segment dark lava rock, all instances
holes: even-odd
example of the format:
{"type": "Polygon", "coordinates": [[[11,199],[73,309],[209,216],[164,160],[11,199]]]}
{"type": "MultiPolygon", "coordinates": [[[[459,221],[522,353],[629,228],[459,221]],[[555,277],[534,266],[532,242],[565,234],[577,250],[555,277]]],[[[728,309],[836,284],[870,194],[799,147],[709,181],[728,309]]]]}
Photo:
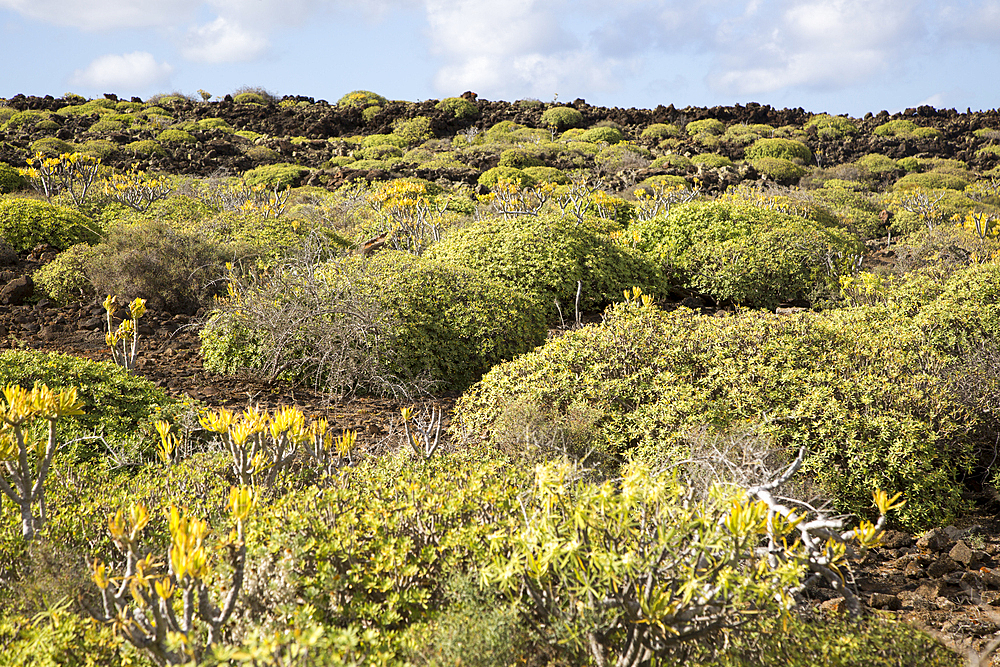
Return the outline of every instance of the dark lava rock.
{"type": "Polygon", "coordinates": [[[20,305],[33,294],[34,288],[34,284],[30,276],[22,276],[9,281],[0,291],[0,304],[9,305],[20,305]]]}

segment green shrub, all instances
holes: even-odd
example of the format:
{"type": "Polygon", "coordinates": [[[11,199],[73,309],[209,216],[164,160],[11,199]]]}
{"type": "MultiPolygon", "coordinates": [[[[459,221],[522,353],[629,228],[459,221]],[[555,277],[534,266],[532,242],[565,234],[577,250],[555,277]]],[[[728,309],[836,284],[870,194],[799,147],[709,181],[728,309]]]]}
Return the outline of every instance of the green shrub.
{"type": "Polygon", "coordinates": [[[772,136],[774,132],[774,128],[766,124],[746,124],[740,123],[729,126],[722,136],[722,140],[726,142],[740,144],[749,144],[766,136],[772,136]]]}
{"type": "Polygon", "coordinates": [[[86,262],[93,254],[93,247],[87,244],[76,244],[59,253],[54,260],[36,270],[32,277],[35,283],[47,297],[59,304],[69,304],[94,295],[94,290],[86,275],[86,262]]]}
{"type": "Polygon", "coordinates": [[[825,182],[822,188],[813,191],[813,196],[831,207],[844,224],[863,240],[881,237],[885,232],[884,225],[879,217],[881,209],[866,193],[860,191],[858,182],[832,179],[825,182]]]}
{"type": "Polygon", "coordinates": [[[959,667],[963,662],[961,657],[930,636],[902,621],[876,616],[868,616],[856,621],[834,616],[806,618],[793,614],[788,617],[764,616],[742,628],[710,642],[703,642],[695,647],[687,663],[692,667],[755,667],[759,665],[782,665],[786,667],[813,667],[819,663],[843,667],[897,667],[903,665],[925,665],[929,667],[959,667]]]}
{"type": "Polygon", "coordinates": [[[879,154],[867,154],[854,163],[864,172],[871,175],[878,176],[896,172],[900,168],[897,162],[886,156],[879,154]]]}
{"type": "Polygon", "coordinates": [[[440,100],[435,106],[435,108],[450,114],[455,118],[471,118],[479,114],[479,109],[474,103],[467,99],[460,97],[451,97],[440,100]]]}
{"type": "Polygon", "coordinates": [[[32,618],[12,615],[0,618],[0,636],[4,639],[0,652],[0,665],[32,665],[36,667],[53,667],[95,665],[111,667],[124,667],[133,663],[130,655],[125,655],[122,646],[122,640],[117,637],[110,626],[104,627],[96,625],[90,619],[68,610],[69,604],[61,601],[51,601],[52,607],[32,618]]]}
{"type": "Polygon", "coordinates": [[[255,142],[260,139],[267,135],[247,130],[237,130],[234,134],[251,142],[255,142]]]}
{"type": "Polygon", "coordinates": [[[221,118],[213,117],[200,119],[197,123],[198,129],[218,129],[228,133],[234,132],[234,129],[228,122],[221,118]]]}
{"type": "MultiPolygon", "coordinates": [[[[79,399],[84,402],[84,415],[61,418],[55,426],[62,442],[88,434],[103,434],[108,443],[117,450],[128,443],[142,442],[149,448],[157,436],[152,425],[161,410],[172,408],[178,402],[145,378],[128,373],[125,369],[111,362],[97,362],[67,354],[14,350],[0,352],[0,385],[16,384],[29,388],[37,382],[44,383],[54,390],[63,390],[73,386],[77,387],[79,399]]],[[[98,440],[89,439],[73,443],[70,447],[71,455],[79,461],[108,455],[108,449],[98,440]]]]}
{"type": "Polygon", "coordinates": [[[397,121],[394,125],[393,134],[401,139],[406,147],[418,145],[434,137],[429,118],[424,116],[420,116],[407,120],[397,121]]]}
{"type": "Polygon", "coordinates": [[[167,152],[159,142],[154,140],[140,140],[126,144],[125,148],[138,155],[146,156],[157,155],[166,155],[167,152]]]}
{"type": "Polygon", "coordinates": [[[561,170],[555,167],[541,166],[530,166],[523,169],[524,173],[536,183],[544,183],[567,184],[570,182],[569,177],[561,170]]]}
{"type": "Polygon", "coordinates": [[[582,113],[574,108],[565,106],[560,106],[547,109],[541,116],[541,121],[543,125],[553,127],[560,131],[578,126],[583,123],[583,117],[582,113]]]}
{"type": "Polygon", "coordinates": [[[805,144],[795,140],[778,138],[759,139],[746,149],[745,156],[748,161],[766,157],[779,158],[806,164],[812,161],[812,154],[809,148],[805,144]]]}
{"type": "Polygon", "coordinates": [[[629,229],[641,237],[640,246],[669,266],[681,271],[688,286],[711,295],[719,301],[729,301],[749,307],[772,309],[784,301],[806,298],[830,288],[835,277],[828,272],[827,258],[832,254],[850,255],[862,251],[858,241],[842,230],[825,228],[812,220],[782,213],[749,203],[716,201],[712,202],[694,202],[673,207],[668,216],[633,222],[629,229]]]}
{"type": "Polygon", "coordinates": [[[77,243],[95,243],[99,237],[94,222],[82,213],[70,208],[32,199],[13,198],[0,201],[0,235],[18,251],[30,250],[42,243],[47,243],[61,251],[77,243]]]}
{"type": "Polygon", "coordinates": [[[88,128],[88,132],[95,134],[111,134],[121,132],[125,129],[125,123],[121,120],[111,117],[103,117],[88,128]]]}
{"type": "Polygon", "coordinates": [[[660,140],[673,137],[679,137],[681,134],[680,130],[674,124],[654,123],[645,128],[640,135],[640,138],[651,140],[660,140]]]}
{"type": "Polygon", "coordinates": [[[642,146],[626,142],[622,142],[617,144],[604,147],[594,157],[595,164],[615,174],[628,169],[645,169],[651,161],[651,153],[642,146]]]}
{"type": "Polygon", "coordinates": [[[115,103],[115,110],[120,113],[124,114],[129,113],[133,113],[141,111],[146,107],[142,102],[134,102],[121,100],[115,103]]]}
{"type": "Polygon", "coordinates": [[[725,125],[717,119],[710,118],[688,122],[684,129],[688,135],[694,137],[698,135],[722,135],[725,130],[725,125]]]}
{"type": "Polygon", "coordinates": [[[13,116],[18,112],[10,107],[0,105],[0,126],[2,126],[13,116]]]}
{"type": "Polygon", "coordinates": [[[900,490],[908,501],[897,521],[911,531],[945,523],[963,510],[962,483],[973,456],[968,434],[981,417],[961,405],[951,392],[950,383],[928,370],[924,335],[908,318],[890,310],[870,307],[786,316],[751,311],[729,318],[703,317],[685,309],[667,312],[633,303],[616,305],[606,313],[603,323],[572,332],[491,371],[456,403],[452,429],[496,443],[508,406],[527,402],[555,423],[565,419],[571,405],[598,416],[592,420],[590,448],[626,454],[666,466],[689,457],[702,432],[721,439],[751,432],[762,448],[791,458],[801,446],[808,450],[802,475],[842,511],[872,518],[871,489],[900,490]]]}
{"type": "Polygon", "coordinates": [[[27,188],[28,184],[17,169],[5,162],[0,162],[0,194],[15,192],[27,188]]]}
{"type": "Polygon", "coordinates": [[[818,137],[823,140],[831,141],[841,139],[849,135],[853,135],[857,133],[858,129],[852,120],[844,116],[835,116],[828,114],[820,114],[811,118],[804,126],[806,130],[815,128],[818,137]]]}
{"type": "Polygon", "coordinates": [[[381,106],[387,103],[387,98],[370,91],[358,90],[347,94],[338,100],[337,106],[357,107],[361,108],[373,106],[381,106]]]}
{"type": "Polygon", "coordinates": [[[916,172],[921,170],[919,160],[914,157],[910,156],[908,157],[904,157],[897,161],[897,166],[907,172],[916,172]]]}
{"type": "Polygon", "coordinates": [[[553,300],[559,300],[565,314],[571,311],[577,293],[577,281],[581,282],[581,309],[590,313],[620,298],[623,291],[635,285],[654,291],[661,287],[661,278],[649,262],[613,242],[609,234],[621,230],[617,224],[606,220],[586,220],[580,224],[576,219],[550,214],[509,219],[495,218],[487,219],[453,231],[427,251],[430,256],[468,266],[511,286],[519,292],[531,294],[551,316],[557,315],[553,300]]]}
{"type": "Polygon", "coordinates": [[[101,160],[105,160],[117,154],[119,150],[118,145],[108,140],[101,139],[87,140],[83,145],[79,147],[79,152],[101,160]]]}
{"type": "Polygon", "coordinates": [[[931,172],[910,173],[897,180],[893,187],[898,191],[920,188],[927,189],[949,189],[962,191],[969,185],[969,181],[961,176],[944,172],[930,171],[931,172]]]}
{"type": "Polygon", "coordinates": [[[513,167],[498,166],[490,169],[482,173],[478,179],[478,183],[489,188],[493,188],[501,180],[511,181],[516,183],[521,187],[529,187],[535,184],[534,179],[523,170],[513,167]]]}
{"type": "Polygon", "coordinates": [[[733,165],[732,161],[728,158],[722,155],[715,153],[704,153],[695,155],[690,158],[690,163],[708,169],[723,167],[728,167],[733,165]]]}
{"type": "Polygon", "coordinates": [[[369,391],[384,391],[386,387],[372,384],[361,373],[378,369],[396,378],[393,383],[431,380],[438,391],[462,390],[498,362],[533,348],[545,338],[543,307],[533,302],[530,297],[473,270],[399,251],[383,251],[372,257],[354,257],[334,261],[325,268],[328,284],[317,293],[298,303],[287,302],[296,294],[274,295],[285,302],[268,307],[298,309],[312,304],[321,309],[316,323],[302,322],[303,331],[295,333],[296,322],[280,323],[278,311],[265,326],[247,328],[247,308],[263,306],[256,287],[251,293],[254,304],[245,304],[246,298],[210,322],[202,333],[202,352],[207,368],[228,372],[241,367],[264,370],[273,365],[274,357],[289,362],[301,357],[284,375],[345,392],[344,381],[360,382],[369,391]],[[329,345],[334,338],[339,345],[351,348],[352,363],[362,367],[356,376],[347,377],[344,366],[332,369],[341,375],[334,376],[312,361],[331,352],[314,349],[315,344],[329,345]],[[352,321],[341,313],[331,313],[328,303],[333,299],[347,309],[373,308],[371,334],[354,332],[352,321]],[[324,338],[323,327],[341,326],[341,330],[324,338]],[[279,349],[276,340],[299,341],[279,349]]]}
{"type": "Polygon", "coordinates": [[[57,157],[62,154],[74,152],[75,148],[72,143],[53,137],[45,137],[35,141],[30,146],[31,154],[36,154],[40,153],[49,157],[57,157]]]}
{"type": "Polygon", "coordinates": [[[161,132],[157,137],[157,141],[167,143],[195,143],[198,141],[196,137],[187,131],[175,129],[168,129],[161,132]]]}
{"type": "Polygon", "coordinates": [[[225,261],[232,259],[228,248],[208,239],[197,231],[177,230],[160,220],[147,220],[128,225],[117,225],[110,232],[106,240],[93,248],[93,254],[86,260],[86,274],[98,294],[114,294],[129,301],[139,296],[175,311],[195,311],[212,284],[224,274],[225,261]]]}
{"type": "Polygon", "coordinates": [[[523,169],[529,167],[537,167],[544,166],[544,161],[534,154],[524,149],[518,148],[512,148],[503,151],[500,156],[499,166],[519,169],[523,169]]]}
{"type": "Polygon", "coordinates": [[[233,101],[238,104],[251,104],[264,105],[268,102],[263,95],[259,93],[251,91],[239,93],[233,97],[233,101]]]}
{"type": "Polygon", "coordinates": [[[575,140],[597,143],[615,144],[624,140],[623,134],[618,128],[605,126],[600,126],[588,129],[579,135],[575,140]]]}
{"type": "Polygon", "coordinates": [[[931,139],[940,137],[942,133],[934,128],[917,126],[912,120],[904,119],[898,119],[887,122],[876,127],[873,132],[876,136],[905,138],[927,138],[931,139]]]}
{"type": "Polygon", "coordinates": [[[792,161],[784,158],[768,157],[762,157],[751,160],[751,165],[760,173],[775,181],[784,184],[795,182],[807,173],[806,169],[792,161]]]}
{"type": "Polygon", "coordinates": [[[382,144],[368,147],[355,152],[355,157],[360,160],[385,160],[391,158],[399,158],[403,157],[403,151],[398,147],[391,144],[382,144]]]}
{"type": "Polygon", "coordinates": [[[309,173],[309,169],[298,165],[287,163],[276,164],[259,166],[244,173],[243,178],[250,186],[263,185],[269,188],[277,187],[281,188],[293,186],[300,178],[309,173]]]}
{"type": "Polygon", "coordinates": [[[394,134],[372,134],[364,137],[360,144],[364,148],[385,145],[389,145],[404,149],[408,147],[407,141],[404,137],[394,134]]]}
{"type": "Polygon", "coordinates": [[[29,130],[48,118],[48,113],[33,110],[17,111],[8,117],[0,129],[7,131],[13,131],[21,129],[25,130],[29,130]]]}
{"type": "Polygon", "coordinates": [[[253,145],[241,150],[246,157],[256,162],[274,162],[280,159],[280,154],[275,150],[263,145],[253,145]]]}
{"type": "Polygon", "coordinates": [[[670,167],[671,168],[686,169],[693,165],[693,161],[683,155],[672,153],[655,158],[650,166],[654,168],[670,167]]]}

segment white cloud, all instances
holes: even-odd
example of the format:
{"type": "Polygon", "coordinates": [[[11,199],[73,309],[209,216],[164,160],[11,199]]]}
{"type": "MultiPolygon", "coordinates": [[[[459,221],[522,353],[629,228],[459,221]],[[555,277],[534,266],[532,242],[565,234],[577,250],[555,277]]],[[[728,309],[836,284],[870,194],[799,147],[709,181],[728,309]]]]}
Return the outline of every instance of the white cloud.
{"type": "Polygon", "coordinates": [[[169,26],[190,17],[201,3],[201,0],[0,0],[0,9],[9,9],[23,16],[45,23],[77,28],[89,31],[128,28],[159,27],[169,26]]]}
{"type": "Polygon", "coordinates": [[[182,55],[189,60],[214,64],[252,61],[267,51],[269,43],[267,37],[260,33],[246,29],[221,17],[210,23],[192,28],[187,32],[182,49],[182,55]]]}
{"type": "Polygon", "coordinates": [[[94,60],[84,69],[75,71],[69,80],[71,84],[88,88],[110,90],[140,90],[163,85],[169,81],[173,69],[168,63],[157,63],[152,53],[136,52],[119,55],[108,54],[94,60]]]}
{"type": "Polygon", "coordinates": [[[917,6],[903,0],[809,0],[787,3],[777,15],[758,12],[722,26],[715,46],[719,64],[709,83],[718,90],[741,95],[771,92],[786,88],[839,89],[874,78],[903,62],[909,50],[926,36],[926,29],[916,12],[917,6]]]}

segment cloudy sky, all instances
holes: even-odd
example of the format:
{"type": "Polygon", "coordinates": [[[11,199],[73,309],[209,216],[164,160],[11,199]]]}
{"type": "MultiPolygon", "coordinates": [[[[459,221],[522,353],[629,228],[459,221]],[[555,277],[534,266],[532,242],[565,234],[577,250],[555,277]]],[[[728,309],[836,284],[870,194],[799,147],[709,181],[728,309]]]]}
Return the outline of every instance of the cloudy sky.
{"type": "Polygon", "coordinates": [[[884,109],[893,112],[922,104],[965,111],[1000,107],[1000,0],[619,0],[0,0],[0,96],[76,93],[92,98],[113,92],[124,98],[176,91],[196,96],[200,88],[220,97],[244,86],[262,87],[275,94],[305,95],[333,102],[352,89],[372,90],[389,98],[413,101],[459,95],[469,89],[486,99],[585,100],[592,105],[653,108],[658,104],[709,106],[752,102],[859,116],[884,109]]]}

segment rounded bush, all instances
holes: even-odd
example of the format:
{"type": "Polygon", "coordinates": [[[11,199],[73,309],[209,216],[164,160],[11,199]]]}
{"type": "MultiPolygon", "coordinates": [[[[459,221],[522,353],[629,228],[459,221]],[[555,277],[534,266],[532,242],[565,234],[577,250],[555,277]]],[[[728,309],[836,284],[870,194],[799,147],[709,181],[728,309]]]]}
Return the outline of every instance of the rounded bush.
{"type": "Polygon", "coordinates": [[[594,158],[596,164],[603,168],[616,173],[629,169],[645,169],[651,161],[651,153],[642,146],[625,142],[616,144],[604,147],[594,158]]]}
{"type": "Polygon", "coordinates": [[[639,235],[641,247],[681,273],[687,287],[709,294],[718,301],[727,301],[749,307],[773,309],[783,302],[810,297],[829,288],[836,278],[828,273],[827,259],[833,252],[845,256],[862,251],[860,243],[843,230],[825,228],[812,220],[782,213],[746,202],[715,201],[711,202],[693,202],[673,207],[668,216],[633,222],[629,229],[639,235]]]}
{"type": "Polygon", "coordinates": [[[36,270],[31,278],[45,295],[56,303],[64,305],[78,301],[94,295],[94,289],[86,275],[86,263],[94,254],[94,248],[87,244],[76,244],[59,253],[54,260],[36,270]]]}
{"type": "Polygon", "coordinates": [[[792,161],[799,161],[805,165],[812,161],[812,154],[808,146],[801,142],[789,139],[775,138],[764,138],[756,140],[745,152],[745,159],[752,160],[766,157],[775,158],[780,158],[792,161]]]}
{"type": "MultiPolygon", "coordinates": [[[[84,415],[62,418],[55,423],[62,442],[87,434],[102,433],[110,445],[119,446],[126,442],[140,440],[150,448],[156,435],[152,425],[160,410],[174,407],[178,402],[145,378],[129,373],[113,362],[97,362],[67,354],[14,350],[0,352],[0,387],[13,383],[29,388],[36,382],[41,382],[56,390],[77,386],[79,399],[84,402],[84,415]]],[[[107,447],[99,440],[86,440],[72,444],[72,454],[79,460],[107,455],[107,447]]]]}
{"type": "Polygon", "coordinates": [[[501,180],[513,181],[521,187],[528,187],[535,184],[535,180],[523,170],[513,167],[498,166],[490,169],[482,173],[478,179],[479,184],[489,188],[493,188],[501,180]]]}
{"type": "Polygon", "coordinates": [[[53,137],[45,137],[35,141],[30,146],[31,154],[36,154],[40,153],[49,157],[57,157],[62,154],[74,152],[75,148],[72,143],[53,137]]]}
{"type": "Polygon", "coordinates": [[[910,138],[925,139],[939,138],[942,134],[937,129],[929,127],[921,127],[916,125],[912,120],[906,119],[896,119],[877,126],[873,132],[875,136],[894,137],[906,139],[910,138]]]}
{"type": "Polygon", "coordinates": [[[148,139],[131,142],[126,144],[125,148],[138,155],[146,156],[157,155],[166,155],[166,151],[162,145],[157,141],[148,139]]]}
{"type": "Polygon", "coordinates": [[[238,94],[233,97],[233,101],[238,104],[251,104],[264,105],[268,102],[263,95],[256,92],[249,91],[247,92],[243,92],[238,94]]]}
{"type": "Polygon", "coordinates": [[[85,263],[87,276],[98,294],[115,294],[129,301],[137,297],[159,301],[159,307],[165,307],[174,312],[194,312],[201,303],[208,286],[224,274],[225,261],[232,259],[229,249],[194,231],[176,230],[161,220],[149,220],[127,225],[118,225],[112,229],[106,240],[93,248],[93,254],[87,257],[85,263]]]}
{"type": "Polygon", "coordinates": [[[403,142],[405,147],[415,146],[435,137],[431,127],[430,119],[425,116],[419,116],[411,119],[398,121],[394,124],[393,135],[400,138],[403,142]]]}
{"type": "Polygon", "coordinates": [[[563,130],[576,127],[583,123],[583,117],[582,113],[574,108],[565,106],[560,106],[547,109],[541,116],[541,121],[543,125],[554,127],[558,130],[563,130]]]}
{"type": "Polygon", "coordinates": [[[688,122],[684,129],[689,136],[695,136],[703,134],[712,135],[722,135],[725,129],[725,125],[720,121],[712,118],[688,122]]]}
{"type": "Polygon", "coordinates": [[[968,180],[958,175],[943,172],[931,171],[930,172],[910,173],[897,180],[892,189],[899,191],[917,188],[930,189],[939,189],[964,190],[969,184],[968,180]]]}
{"type": "Polygon", "coordinates": [[[574,218],[550,214],[509,219],[490,218],[453,231],[427,251],[429,256],[467,266],[506,283],[520,292],[532,294],[551,316],[556,316],[555,300],[559,301],[564,313],[572,309],[576,297],[578,280],[582,283],[580,308],[590,313],[620,298],[624,290],[636,286],[655,292],[663,285],[659,274],[650,262],[613,242],[611,234],[620,230],[619,224],[606,220],[586,219],[581,224],[574,218]]]}
{"type": "Polygon", "coordinates": [[[494,369],[456,403],[452,429],[498,444],[508,431],[525,431],[525,424],[512,423],[511,406],[532,406],[538,421],[558,425],[581,413],[588,414],[589,447],[672,467],[701,439],[721,443],[748,436],[764,449],[792,458],[801,446],[808,451],[801,478],[842,511],[873,519],[872,489],[902,492],[908,502],[893,519],[910,531],[945,524],[965,508],[961,488],[972,454],[968,426],[981,418],[959,404],[946,379],[928,373],[922,332],[904,316],[873,307],[784,316],[752,311],[728,318],[703,317],[683,308],[667,313],[654,307],[619,304],[606,313],[603,323],[572,332],[494,369]]]}
{"type": "Polygon", "coordinates": [[[25,188],[29,186],[17,169],[5,162],[0,162],[0,194],[14,192],[25,188]]]}
{"type": "Polygon", "coordinates": [[[710,168],[728,167],[733,165],[732,161],[728,158],[717,153],[705,153],[696,155],[690,157],[690,163],[705,168],[710,168]]]}
{"type": "Polygon", "coordinates": [[[846,136],[856,134],[858,130],[857,126],[848,118],[844,116],[835,116],[828,114],[819,114],[810,119],[804,127],[807,130],[815,128],[818,138],[825,140],[835,140],[840,139],[846,136]]]}
{"type": "Polygon", "coordinates": [[[242,175],[244,179],[250,186],[263,185],[269,188],[277,187],[281,188],[293,186],[300,178],[309,173],[309,168],[287,163],[279,163],[270,165],[264,165],[249,170],[242,175]]]}
{"type": "Polygon", "coordinates": [[[474,103],[467,99],[460,97],[451,97],[440,100],[435,106],[435,108],[451,115],[455,118],[471,118],[479,114],[479,109],[474,103]]]}
{"type": "Polygon", "coordinates": [[[383,160],[394,157],[397,158],[403,157],[403,151],[399,147],[389,144],[380,144],[380,145],[363,148],[355,153],[356,159],[373,160],[383,160]]]}
{"type": "Polygon", "coordinates": [[[755,170],[773,180],[783,184],[789,184],[795,182],[807,173],[806,169],[792,161],[784,158],[768,157],[755,158],[751,163],[755,170]]]}
{"type": "Polygon", "coordinates": [[[545,183],[568,184],[570,181],[569,177],[561,170],[555,167],[541,166],[528,166],[522,171],[538,183],[545,183]]]}
{"type": "Polygon", "coordinates": [[[116,155],[119,151],[118,145],[108,140],[100,139],[88,140],[79,148],[79,152],[97,159],[104,160],[116,155]]]}
{"type": "Polygon", "coordinates": [[[579,135],[575,140],[597,143],[615,144],[625,140],[622,133],[618,128],[603,126],[605,127],[594,127],[587,130],[579,135]]]}
{"type": "Polygon", "coordinates": [[[357,107],[361,108],[373,106],[381,106],[387,103],[386,98],[373,92],[364,90],[357,90],[345,95],[338,100],[337,106],[357,107]]]}
{"type": "Polygon", "coordinates": [[[895,160],[880,154],[867,154],[854,163],[866,173],[877,176],[898,171],[900,167],[895,160]]]}
{"type": "Polygon", "coordinates": [[[174,129],[166,129],[157,136],[157,141],[168,143],[195,143],[198,141],[196,137],[190,133],[184,130],[174,129]]]}
{"type": "Polygon", "coordinates": [[[536,155],[526,150],[519,148],[511,148],[503,151],[500,156],[499,167],[511,167],[519,169],[523,169],[527,167],[535,167],[544,166],[544,161],[536,155]]]}
{"type": "MultiPolygon", "coordinates": [[[[428,377],[438,391],[463,390],[495,364],[531,349],[543,342],[546,332],[544,310],[527,295],[479,272],[447,262],[396,251],[384,251],[370,257],[351,257],[334,261],[327,267],[330,283],[349,289],[357,298],[371,302],[388,316],[387,330],[381,331],[372,353],[397,377],[404,381],[428,377]]],[[[202,351],[207,368],[224,371],[242,367],[260,368],[263,361],[260,357],[261,342],[256,336],[231,318],[218,318],[209,322],[202,334],[202,351]]]]}
{"type": "Polygon", "coordinates": [[[64,250],[77,243],[96,243],[99,239],[95,223],[83,213],[71,208],[33,199],[14,198],[0,201],[0,235],[18,251],[30,250],[41,243],[47,243],[60,250],[64,250]]]}
{"type": "Polygon", "coordinates": [[[680,131],[674,124],[654,123],[645,128],[640,135],[640,138],[657,141],[673,137],[678,137],[682,135],[680,131]]]}
{"type": "Polygon", "coordinates": [[[765,124],[747,124],[739,123],[730,126],[722,136],[722,140],[726,142],[740,144],[744,145],[749,144],[765,136],[772,136],[775,131],[772,126],[765,124]]]}

